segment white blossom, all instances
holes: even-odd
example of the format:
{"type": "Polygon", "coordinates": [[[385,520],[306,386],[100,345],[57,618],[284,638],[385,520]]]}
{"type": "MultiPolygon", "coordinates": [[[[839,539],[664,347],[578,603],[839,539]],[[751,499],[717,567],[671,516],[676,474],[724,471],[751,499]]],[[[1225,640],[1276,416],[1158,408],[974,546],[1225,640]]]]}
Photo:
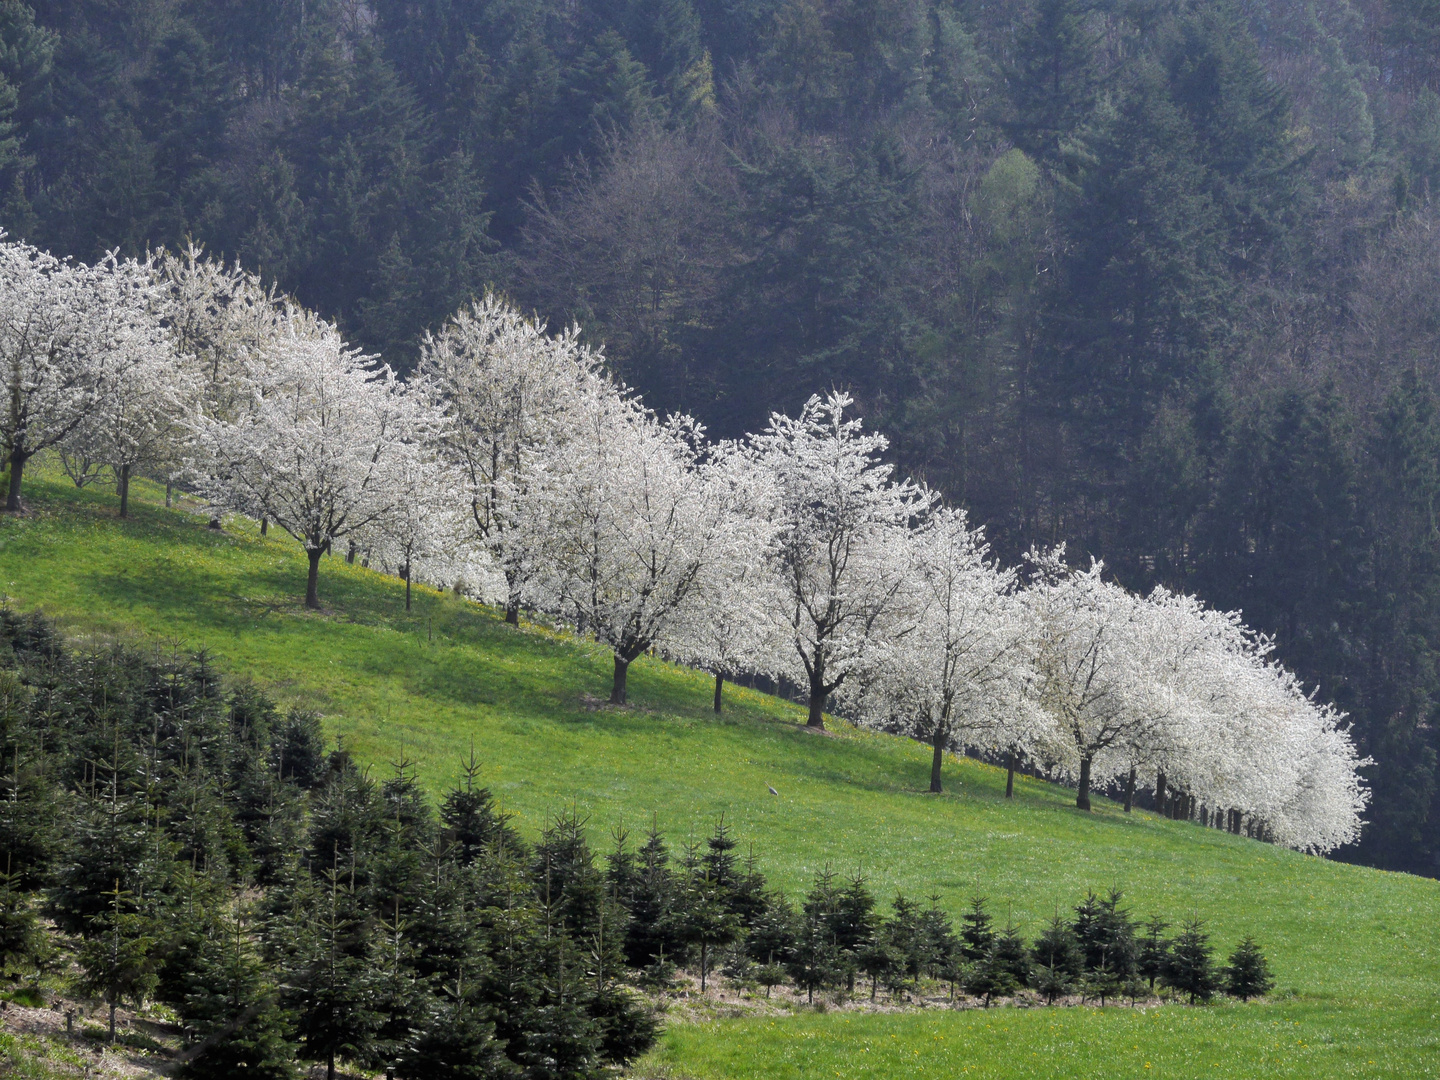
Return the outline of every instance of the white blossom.
{"type": "Polygon", "coordinates": [[[772,616],[786,629],[790,643],[789,668],[809,686],[809,726],[823,728],[823,714],[828,698],[862,662],[866,649],[882,639],[906,581],[906,565],[893,537],[927,511],[932,498],[911,482],[893,482],[892,467],[878,458],[888,444],[882,435],[864,432],[861,421],[844,417],[851,398],[839,392],[810,398],[796,419],[773,413],[767,431],[750,439],[756,467],[764,471],[773,496],[770,565],[786,601],[772,616]]]}

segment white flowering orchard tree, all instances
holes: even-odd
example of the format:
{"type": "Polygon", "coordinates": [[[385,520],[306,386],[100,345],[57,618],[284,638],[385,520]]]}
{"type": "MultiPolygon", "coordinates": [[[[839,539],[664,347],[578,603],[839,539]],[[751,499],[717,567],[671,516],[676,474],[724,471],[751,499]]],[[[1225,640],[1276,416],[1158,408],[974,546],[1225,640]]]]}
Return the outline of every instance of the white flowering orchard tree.
{"type": "Polygon", "coordinates": [[[463,490],[464,477],[436,455],[434,445],[405,440],[393,448],[388,480],[406,494],[401,501],[359,534],[357,545],[368,551],[371,559],[393,569],[405,581],[405,610],[412,608],[412,584],[417,578],[439,585],[464,561],[465,552],[471,541],[468,510],[456,497],[456,492],[463,490]]]}
{"type": "Polygon", "coordinates": [[[823,730],[826,701],[858,666],[869,648],[884,637],[900,603],[907,578],[906,561],[894,541],[895,530],[904,530],[927,513],[932,498],[912,483],[892,481],[892,468],[878,458],[888,444],[882,435],[864,432],[861,420],[845,418],[852,399],[836,391],[826,397],[812,396],[795,419],[774,413],[765,432],[750,438],[755,467],[763,471],[772,497],[771,518],[773,530],[769,561],[784,598],[784,606],[773,613],[789,637],[794,667],[809,689],[809,726],[823,730]]]}
{"type": "Polygon", "coordinates": [[[57,446],[72,436],[91,416],[111,380],[144,351],[142,345],[158,337],[157,291],[147,265],[110,256],[94,266],[66,263],[24,243],[0,242],[0,392],[5,398],[0,413],[0,439],[11,471],[6,510],[20,511],[24,468],[36,452],[57,446]]]}
{"type": "Polygon", "coordinates": [[[1089,811],[1091,787],[1112,780],[1126,761],[1121,749],[1149,737],[1167,716],[1167,705],[1144,691],[1154,672],[1146,664],[1150,654],[1142,612],[1142,601],[1118,585],[1103,579],[1103,563],[1095,562],[1085,571],[1066,565],[1063,546],[1048,552],[1031,551],[1032,580],[1022,594],[1031,622],[1030,661],[1035,673],[1035,700],[1049,714],[1052,735],[1048,748],[1057,765],[1077,780],[1077,807],[1089,811]]]}
{"type": "Polygon", "coordinates": [[[116,347],[112,364],[92,410],[78,428],[60,444],[62,449],[79,462],[102,462],[114,471],[120,502],[119,517],[128,517],[130,480],[141,469],[156,468],[169,475],[179,468],[195,428],[194,421],[203,397],[203,384],[194,369],[183,361],[157,326],[157,332],[116,347]]]}
{"type": "Polygon", "coordinates": [[[730,549],[729,535],[739,525],[731,510],[732,491],[702,468],[702,430],[684,416],[662,422],[606,381],[598,380],[572,418],[575,426],[561,456],[549,465],[546,481],[547,527],[552,539],[551,588],[556,606],[574,612],[579,626],[610,647],[615,660],[610,703],[626,704],[628,666],[647,649],[662,643],[679,610],[693,594],[708,563],[730,549]]]}
{"type": "Polygon", "coordinates": [[[769,494],[763,473],[753,468],[751,458],[735,443],[723,443],[712,448],[703,468],[710,482],[726,489],[734,524],[722,536],[722,544],[701,569],[697,585],[679,611],[667,636],[666,655],[714,673],[713,711],[722,712],[724,682],[743,674],[777,675],[782,653],[789,648],[788,638],[781,634],[772,613],[782,608],[785,599],[765,562],[771,539],[768,518],[769,494]]]}
{"type": "Polygon", "coordinates": [[[1151,609],[1160,612],[1171,639],[1185,641],[1183,662],[1161,672],[1160,682],[1173,684],[1179,702],[1157,760],[1175,790],[1181,791],[1208,820],[1238,831],[1243,823],[1276,842],[1302,850],[1323,852],[1358,838],[1368,794],[1359,775],[1363,762],[1343,726],[1343,716],[1305,692],[1294,674],[1269,658],[1274,643],[1246,628],[1238,613],[1209,612],[1195,599],[1156,592],[1149,598],[1151,609]]]}
{"type": "Polygon", "coordinates": [[[564,446],[575,424],[571,417],[599,378],[599,357],[579,344],[577,330],[547,336],[544,325],[523,316],[501,298],[492,294],[455,314],[438,333],[425,339],[415,380],[450,417],[441,450],[460,475],[475,538],[505,579],[503,602],[507,621],[515,624],[527,589],[539,566],[546,538],[542,524],[544,508],[540,493],[546,470],[565,455],[564,446]]]}
{"type": "Polygon", "coordinates": [[[204,385],[203,409],[209,417],[230,419],[248,402],[252,369],[263,362],[271,343],[285,335],[287,322],[286,304],[255,275],[204,256],[203,249],[192,243],[181,252],[160,254],[156,260],[163,296],[165,321],[178,353],[204,385]]]}
{"type": "Polygon", "coordinates": [[[199,431],[206,491],[217,505],[229,510],[271,520],[302,544],[309,561],[305,604],[317,608],[319,561],[335,540],[363,532],[396,511],[410,495],[404,488],[403,467],[414,444],[422,444],[438,435],[438,416],[416,395],[407,393],[388,367],[371,367],[368,358],[347,347],[334,327],[303,311],[291,310],[284,320],[281,333],[267,343],[247,374],[248,400],[231,420],[202,415],[199,431]]]}
{"type": "MultiPolygon", "coordinates": [[[[874,650],[859,679],[855,707],[862,722],[929,742],[933,750],[930,791],[941,792],[943,753],[974,745],[1013,755],[1028,749],[1038,736],[1036,725],[1044,718],[1027,694],[1033,677],[1027,660],[1028,619],[1017,593],[1017,574],[991,560],[981,531],[970,529],[964,510],[941,508],[908,536],[910,575],[907,600],[913,615],[910,625],[874,650]]],[[[1006,794],[1013,791],[1013,770],[1006,794]]]]}

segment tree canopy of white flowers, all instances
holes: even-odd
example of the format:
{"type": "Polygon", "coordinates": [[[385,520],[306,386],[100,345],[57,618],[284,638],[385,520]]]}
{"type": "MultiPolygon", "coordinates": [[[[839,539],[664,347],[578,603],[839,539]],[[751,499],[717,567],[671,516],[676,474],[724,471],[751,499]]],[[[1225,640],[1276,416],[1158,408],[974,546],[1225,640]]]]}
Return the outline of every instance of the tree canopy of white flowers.
{"type": "Polygon", "coordinates": [[[1017,588],[1018,573],[991,560],[981,532],[969,528],[965,511],[942,507],[908,534],[906,585],[895,609],[901,613],[899,632],[890,634],[871,650],[853,691],[853,708],[861,722],[929,742],[933,750],[930,791],[941,792],[943,753],[969,745],[1008,755],[1030,750],[1047,733],[1043,715],[1030,698],[1035,676],[1029,661],[1030,622],[1017,588]]]}
{"type": "Polygon", "coordinates": [[[1026,574],[992,559],[982,531],[924,487],[893,477],[883,436],[865,430],[844,392],[818,396],[739,443],[709,444],[693,418],[656,416],[612,378],[573,328],[554,335],[494,294],[468,305],[428,339],[409,383],[347,345],[336,327],[266,289],[257,277],[208,259],[198,250],[82,266],[0,239],[0,442],[10,466],[9,510],[19,509],[25,463],[45,448],[63,449],[85,476],[96,465],[116,471],[123,517],[132,473],[187,478],[216,508],[281,526],[302,545],[309,561],[305,604],[317,608],[320,561],[338,539],[404,578],[407,610],[414,579],[476,589],[516,623],[523,607],[566,621],[613,653],[612,704],[625,705],[630,664],[651,649],[713,672],[717,713],[725,680],[764,673],[808,689],[809,724],[821,730],[829,702],[858,722],[925,741],[932,749],[931,791],[941,791],[943,755],[972,747],[992,757],[1027,760],[1077,784],[1076,806],[1089,810],[1093,791],[1122,792],[1127,812],[1143,778],[1160,807],[1310,852],[1327,852],[1357,839],[1369,796],[1344,719],[1273,659],[1274,642],[1248,629],[1241,616],[1161,588],[1139,596],[1106,577],[1103,564],[1067,565],[1063,548],[1030,552],[1026,574]]]}
{"type": "Polygon", "coordinates": [[[153,373],[171,363],[170,346],[160,318],[161,296],[151,264],[109,256],[92,266],[62,261],[25,243],[0,242],[0,388],[5,404],[0,413],[0,438],[10,470],[7,511],[20,511],[24,467],[37,452],[62,445],[93,419],[92,434],[110,451],[127,458],[147,441],[141,403],[136,400],[153,373]],[[110,413],[108,430],[95,415],[102,402],[110,413]]]}
{"type": "Polygon", "coordinates": [[[558,459],[549,466],[544,480],[550,542],[548,587],[551,603],[574,612],[578,624],[612,649],[615,660],[610,703],[626,703],[628,665],[652,646],[662,645],[681,607],[697,591],[704,568],[732,547],[729,534],[745,525],[734,508],[734,489],[703,464],[703,430],[686,416],[660,421],[627,394],[598,379],[572,418],[575,426],[558,459]]]}
{"type": "Polygon", "coordinates": [[[666,655],[712,672],[715,678],[713,704],[716,714],[722,711],[724,680],[746,674],[776,676],[789,649],[789,638],[773,613],[784,609],[786,599],[779,582],[766,564],[771,538],[767,512],[770,502],[764,474],[753,468],[751,459],[737,443],[724,443],[714,447],[705,466],[713,483],[726,490],[731,514],[744,524],[727,530],[721,540],[723,545],[701,568],[697,586],[678,611],[674,627],[667,633],[666,655]]]}
{"type": "Polygon", "coordinates": [[[439,332],[425,339],[415,382],[449,417],[440,451],[461,478],[474,538],[503,577],[506,620],[514,624],[540,562],[539,554],[545,543],[546,507],[542,496],[548,465],[563,458],[570,435],[579,426],[584,402],[601,391],[600,357],[581,346],[574,328],[550,337],[542,324],[525,317],[493,293],[457,313],[439,332]]]}
{"type": "Polygon", "coordinates": [[[407,464],[443,431],[443,418],[419,395],[408,392],[389,370],[346,346],[334,326],[293,308],[243,375],[246,391],[231,419],[208,416],[199,417],[197,447],[205,492],[223,509],[273,521],[303,545],[309,561],[305,604],[318,608],[318,571],[321,558],[337,539],[357,535],[398,512],[412,496],[405,486],[407,464]]]}
{"type": "Polygon", "coordinates": [[[809,689],[808,726],[823,730],[826,701],[864,661],[867,650],[881,642],[903,604],[907,578],[905,531],[925,515],[934,498],[909,481],[893,482],[892,468],[878,457],[889,445],[883,436],[865,432],[861,420],[844,416],[853,399],[834,391],[826,397],[812,396],[795,418],[773,413],[766,431],[750,439],[754,463],[770,493],[772,537],[769,561],[784,594],[784,606],[774,613],[788,633],[793,654],[789,658],[809,689]]]}

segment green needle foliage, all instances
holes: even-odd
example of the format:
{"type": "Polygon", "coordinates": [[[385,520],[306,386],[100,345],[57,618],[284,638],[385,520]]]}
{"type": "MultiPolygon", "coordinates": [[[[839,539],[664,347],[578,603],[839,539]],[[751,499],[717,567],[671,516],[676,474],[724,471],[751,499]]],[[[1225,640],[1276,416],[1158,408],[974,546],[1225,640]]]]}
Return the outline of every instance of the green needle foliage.
{"type": "Polygon", "coordinates": [[[1275,986],[1266,958],[1252,937],[1246,936],[1232,953],[1223,972],[1225,993],[1244,1000],[1266,995],[1275,986]]]}

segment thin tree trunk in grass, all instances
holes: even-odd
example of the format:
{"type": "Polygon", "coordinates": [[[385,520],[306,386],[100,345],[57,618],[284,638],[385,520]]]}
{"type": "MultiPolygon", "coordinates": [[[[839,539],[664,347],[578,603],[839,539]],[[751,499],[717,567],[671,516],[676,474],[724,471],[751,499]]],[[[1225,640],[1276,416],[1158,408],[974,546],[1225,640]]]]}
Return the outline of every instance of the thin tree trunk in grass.
{"type": "Polygon", "coordinates": [[[21,494],[23,473],[28,456],[21,448],[17,447],[12,453],[10,459],[10,477],[6,508],[7,512],[18,512],[22,510],[21,494]]]}
{"type": "Polygon", "coordinates": [[[932,741],[933,752],[929,792],[934,793],[942,793],[942,771],[944,748],[946,740],[946,733],[943,725],[937,725],[932,741]]]}
{"type": "Polygon", "coordinates": [[[116,1040],[116,1003],[112,994],[109,1000],[109,1029],[108,1040],[112,1045],[116,1040]]]}
{"type": "Polygon", "coordinates": [[[1077,808],[1087,811],[1091,811],[1090,789],[1092,760],[1089,756],[1082,758],[1076,804],[1077,808]]]}
{"type": "Polygon", "coordinates": [[[1137,769],[1133,766],[1127,778],[1125,789],[1124,804],[1123,809],[1125,813],[1131,813],[1132,809],[1137,777],[1137,769]]]}
{"type": "Polygon", "coordinates": [[[262,517],[260,520],[260,533],[262,537],[266,536],[268,532],[268,518],[262,517]]]}
{"type": "Polygon", "coordinates": [[[119,518],[128,518],[128,500],[131,465],[122,463],[119,476],[119,495],[120,499],[119,518]]]}
{"type": "Polygon", "coordinates": [[[346,558],[346,563],[350,565],[354,564],[357,549],[355,541],[351,540],[348,546],[346,558]]]}
{"type": "Polygon", "coordinates": [[[722,695],[724,679],[724,675],[722,671],[717,671],[715,677],[715,682],[713,706],[714,712],[719,715],[722,711],[722,695]]]}
{"type": "Polygon", "coordinates": [[[706,989],[707,970],[708,962],[708,943],[702,941],[702,952],[701,963],[702,967],[701,974],[701,989],[703,995],[706,989]]]}
{"type": "MultiPolygon", "coordinates": [[[[172,505],[172,482],[167,480],[166,489],[165,506],[168,510],[172,505]]],[[[263,518],[262,520],[262,536],[263,534],[263,518]]]]}
{"type": "Polygon", "coordinates": [[[323,549],[316,548],[307,550],[309,564],[305,604],[306,608],[319,609],[318,592],[318,571],[323,549]]]}
{"type": "Polygon", "coordinates": [[[1007,799],[1013,799],[1014,783],[1016,768],[1016,752],[1012,749],[1008,752],[1007,759],[1007,779],[1005,795],[1007,799]]]}
{"type": "Polygon", "coordinates": [[[511,596],[507,601],[504,621],[508,624],[514,626],[518,626],[519,617],[519,602],[517,597],[511,596]]]}
{"type": "Polygon", "coordinates": [[[1166,792],[1166,777],[1163,770],[1158,770],[1155,787],[1155,812],[1163,815],[1166,792]]]}
{"type": "Polygon", "coordinates": [[[333,1052],[328,1055],[327,1066],[327,1080],[334,1080],[335,1076],[335,1058],[333,1052]]]}
{"type": "Polygon", "coordinates": [[[627,681],[629,662],[616,652],[614,659],[614,669],[610,705],[623,705],[627,703],[627,681]]]}
{"type": "Polygon", "coordinates": [[[404,568],[405,592],[405,609],[407,612],[411,610],[411,568],[408,560],[404,568]]]}

